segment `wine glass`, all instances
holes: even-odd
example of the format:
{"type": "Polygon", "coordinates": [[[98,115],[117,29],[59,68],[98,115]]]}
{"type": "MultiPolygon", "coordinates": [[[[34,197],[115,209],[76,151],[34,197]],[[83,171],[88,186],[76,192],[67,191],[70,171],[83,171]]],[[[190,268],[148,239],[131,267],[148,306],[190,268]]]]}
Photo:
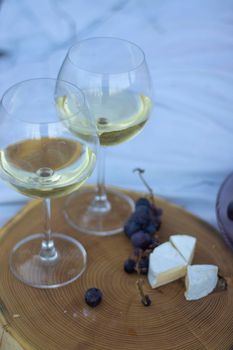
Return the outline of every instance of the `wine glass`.
{"type": "MultiPolygon", "coordinates": [[[[98,157],[98,177],[96,190],[83,190],[70,196],[65,205],[65,216],[69,223],[81,232],[103,236],[115,234],[121,232],[124,224],[134,208],[134,202],[130,197],[118,191],[111,190],[105,187],[105,164],[104,155],[105,147],[116,145],[127,141],[139,133],[147,122],[151,108],[151,83],[144,53],[136,44],[118,38],[104,37],[97,37],[81,41],[71,47],[60,69],[58,77],[78,85],[84,93],[91,111],[95,118],[101,147],[98,157]]],[[[120,174],[123,169],[119,169],[120,174]]]]}
{"type": "Polygon", "coordinates": [[[27,196],[44,199],[45,219],[45,232],[31,235],[18,242],[14,247],[10,255],[10,269],[18,279],[31,286],[41,288],[52,288],[65,285],[77,279],[85,269],[86,263],[86,252],[83,246],[76,240],[64,234],[52,233],[50,224],[51,214],[51,199],[68,194],[80,187],[94,170],[96,156],[96,148],[98,141],[94,119],[90,116],[83,93],[77,87],[70,83],[53,79],[42,78],[24,81],[17,84],[8,89],[3,96],[0,106],[0,177],[18,191],[27,196]],[[86,125],[85,134],[79,131],[79,127],[82,122],[86,125]]]}

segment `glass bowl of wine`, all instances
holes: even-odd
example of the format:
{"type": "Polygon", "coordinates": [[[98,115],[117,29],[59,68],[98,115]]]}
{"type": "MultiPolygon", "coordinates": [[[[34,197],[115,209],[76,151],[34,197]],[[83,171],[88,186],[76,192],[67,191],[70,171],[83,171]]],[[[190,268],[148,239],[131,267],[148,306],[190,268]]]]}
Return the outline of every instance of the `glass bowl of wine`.
{"type": "Polygon", "coordinates": [[[14,246],[10,255],[10,269],[18,279],[31,286],[41,288],[53,288],[63,286],[77,279],[84,272],[86,265],[86,251],[80,242],[62,233],[52,233],[50,224],[51,212],[51,198],[57,198],[68,194],[79,188],[91,174],[95,166],[98,141],[95,123],[88,110],[82,91],[70,83],[53,79],[42,78],[24,81],[17,84],[8,89],[3,96],[0,107],[0,177],[15,189],[26,196],[43,199],[45,218],[43,231],[26,237],[14,246]],[[61,106],[69,110],[69,118],[64,117],[65,112],[61,106]],[[82,134],[82,124],[85,124],[85,134],[82,134]]]}
{"type": "MultiPolygon", "coordinates": [[[[80,41],[70,48],[61,67],[58,77],[78,85],[84,93],[91,112],[95,118],[100,144],[98,156],[98,176],[96,189],[82,190],[70,196],[65,205],[65,215],[68,222],[79,231],[86,233],[102,236],[112,235],[121,232],[124,224],[134,208],[134,202],[130,197],[119,191],[109,189],[105,185],[105,149],[128,141],[141,132],[149,117],[152,105],[150,76],[143,50],[134,43],[117,38],[105,37],[98,37],[80,41]]],[[[123,169],[119,169],[119,173],[123,174],[123,169]]]]}

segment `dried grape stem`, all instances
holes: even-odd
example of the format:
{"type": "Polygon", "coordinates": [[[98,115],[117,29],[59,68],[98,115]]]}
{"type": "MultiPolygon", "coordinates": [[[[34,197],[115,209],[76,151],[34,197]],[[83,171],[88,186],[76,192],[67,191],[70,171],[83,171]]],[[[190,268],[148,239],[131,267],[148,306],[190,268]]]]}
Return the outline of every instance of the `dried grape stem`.
{"type": "Polygon", "coordinates": [[[136,268],[135,268],[138,275],[140,275],[139,264],[139,262],[143,254],[143,253],[141,250],[138,256],[137,255],[136,264],[136,268]]]}
{"type": "Polygon", "coordinates": [[[0,341],[0,346],[2,346],[3,337],[5,332],[5,330],[3,326],[3,330],[0,341]]]}
{"type": "Polygon", "coordinates": [[[3,330],[0,340],[0,347],[2,345],[3,337],[6,331],[7,333],[9,325],[6,324],[2,326],[3,330]]]}
{"type": "Polygon", "coordinates": [[[145,293],[144,295],[143,287],[143,283],[144,283],[142,279],[138,279],[136,282],[140,295],[142,299],[142,303],[145,305],[147,303],[147,299],[145,293]]]}
{"type": "Polygon", "coordinates": [[[138,279],[136,282],[139,292],[142,298],[145,298],[145,296],[142,285],[143,284],[143,280],[142,279],[138,279]]]}
{"type": "Polygon", "coordinates": [[[144,178],[142,174],[144,174],[145,170],[140,168],[136,168],[132,171],[134,172],[138,172],[140,178],[143,183],[148,190],[149,192],[150,199],[154,206],[155,206],[154,198],[154,194],[152,189],[149,185],[144,178]]]}
{"type": "Polygon", "coordinates": [[[7,323],[5,319],[4,314],[8,313],[8,311],[6,307],[1,298],[0,299],[0,314],[2,321],[3,324],[2,325],[3,332],[2,332],[0,340],[0,347],[1,347],[3,340],[3,339],[5,332],[8,332],[8,329],[10,325],[10,323],[7,323]]]}

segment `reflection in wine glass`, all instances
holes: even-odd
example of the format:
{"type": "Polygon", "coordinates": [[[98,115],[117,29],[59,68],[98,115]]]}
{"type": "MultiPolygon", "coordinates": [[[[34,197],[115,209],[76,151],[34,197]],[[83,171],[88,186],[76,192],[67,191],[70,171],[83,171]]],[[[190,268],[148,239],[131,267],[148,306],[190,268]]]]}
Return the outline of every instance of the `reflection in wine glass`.
{"type": "MultiPolygon", "coordinates": [[[[130,42],[116,38],[102,37],[84,40],[71,47],[60,70],[59,78],[72,82],[82,88],[92,113],[95,117],[101,148],[100,146],[98,177],[96,192],[84,190],[72,195],[66,203],[65,214],[69,223],[82,232],[105,236],[121,232],[124,223],[132,211],[134,204],[131,198],[120,192],[110,190],[105,187],[104,148],[125,142],[135,136],[141,131],[148,119],[151,107],[151,87],[149,74],[144,53],[138,46],[130,42]]],[[[124,169],[119,169],[120,174],[124,169]]]]}
{"type": "Polygon", "coordinates": [[[30,197],[43,198],[46,217],[45,224],[45,232],[32,235],[17,243],[10,254],[10,267],[15,276],[25,283],[37,288],[49,288],[63,286],[77,279],[85,269],[86,263],[86,251],[80,243],[71,237],[61,234],[51,232],[50,222],[51,214],[51,206],[50,199],[66,195],[79,188],[91,174],[95,165],[96,155],[96,146],[98,142],[95,124],[88,111],[83,94],[76,86],[66,82],[47,78],[24,81],[13,86],[4,94],[0,107],[0,177],[18,191],[30,197]],[[79,127],[84,122],[86,126],[85,135],[79,132],[79,127]],[[64,108],[69,108],[70,117],[64,119],[64,108]],[[75,127],[70,128],[71,123],[75,123],[75,127]]]}

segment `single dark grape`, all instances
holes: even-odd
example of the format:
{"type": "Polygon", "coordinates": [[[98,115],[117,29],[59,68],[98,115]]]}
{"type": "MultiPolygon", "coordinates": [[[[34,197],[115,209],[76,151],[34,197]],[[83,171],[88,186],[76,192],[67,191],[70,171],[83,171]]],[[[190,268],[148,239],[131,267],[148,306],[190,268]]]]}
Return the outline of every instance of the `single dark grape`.
{"type": "Polygon", "coordinates": [[[130,274],[135,272],[136,263],[135,260],[134,260],[130,258],[126,260],[124,264],[124,271],[130,274]]]}
{"type": "Polygon", "coordinates": [[[136,206],[135,212],[138,216],[140,214],[143,215],[141,214],[146,215],[150,215],[151,211],[150,207],[149,207],[145,205],[141,205],[137,207],[136,206]]]}
{"type": "Polygon", "coordinates": [[[162,221],[160,216],[157,216],[156,218],[156,216],[152,214],[151,217],[151,222],[155,225],[156,229],[157,232],[159,229],[160,229],[162,221]]]}
{"type": "Polygon", "coordinates": [[[152,243],[152,239],[150,235],[149,234],[142,231],[140,231],[138,232],[133,234],[131,238],[131,241],[135,249],[136,248],[141,248],[143,250],[147,249],[150,245],[152,243]]]}
{"type": "Polygon", "coordinates": [[[151,211],[151,217],[153,221],[161,220],[161,215],[156,213],[152,208],[151,211]]]}
{"type": "Polygon", "coordinates": [[[141,226],[147,225],[149,223],[151,215],[150,209],[146,206],[142,205],[137,207],[135,213],[134,211],[133,218],[134,222],[141,226]]]}
{"type": "Polygon", "coordinates": [[[158,220],[156,224],[156,230],[158,231],[161,227],[162,221],[160,220],[158,220]]]}
{"type": "Polygon", "coordinates": [[[146,207],[151,208],[151,202],[146,198],[142,197],[140,198],[136,201],[135,206],[136,208],[143,205],[144,206],[148,206],[146,207]]]}
{"type": "Polygon", "coordinates": [[[153,223],[155,222],[150,221],[149,223],[148,221],[148,224],[144,226],[143,231],[151,235],[155,234],[157,230],[157,226],[158,228],[157,224],[153,223]]]}
{"type": "Polygon", "coordinates": [[[149,296],[148,295],[144,295],[146,296],[141,300],[143,305],[146,306],[150,306],[151,304],[151,300],[149,296]]]}
{"type": "Polygon", "coordinates": [[[91,288],[87,290],[85,294],[85,300],[88,305],[92,307],[95,307],[101,302],[102,298],[102,292],[97,288],[91,288]]]}
{"type": "Polygon", "coordinates": [[[233,221],[233,201],[231,201],[228,206],[227,211],[227,215],[229,219],[233,221]]]}
{"type": "Polygon", "coordinates": [[[151,209],[152,209],[152,212],[155,217],[159,217],[162,216],[163,212],[163,210],[162,209],[157,207],[154,205],[153,205],[151,209]]]}
{"type": "Polygon", "coordinates": [[[132,238],[130,237],[136,232],[140,230],[140,224],[136,222],[135,221],[132,216],[127,222],[124,227],[124,232],[128,238],[132,238]]]}
{"type": "Polygon", "coordinates": [[[146,275],[148,273],[149,263],[149,258],[148,256],[144,256],[139,260],[138,264],[138,268],[140,273],[144,275],[146,275]]]}

